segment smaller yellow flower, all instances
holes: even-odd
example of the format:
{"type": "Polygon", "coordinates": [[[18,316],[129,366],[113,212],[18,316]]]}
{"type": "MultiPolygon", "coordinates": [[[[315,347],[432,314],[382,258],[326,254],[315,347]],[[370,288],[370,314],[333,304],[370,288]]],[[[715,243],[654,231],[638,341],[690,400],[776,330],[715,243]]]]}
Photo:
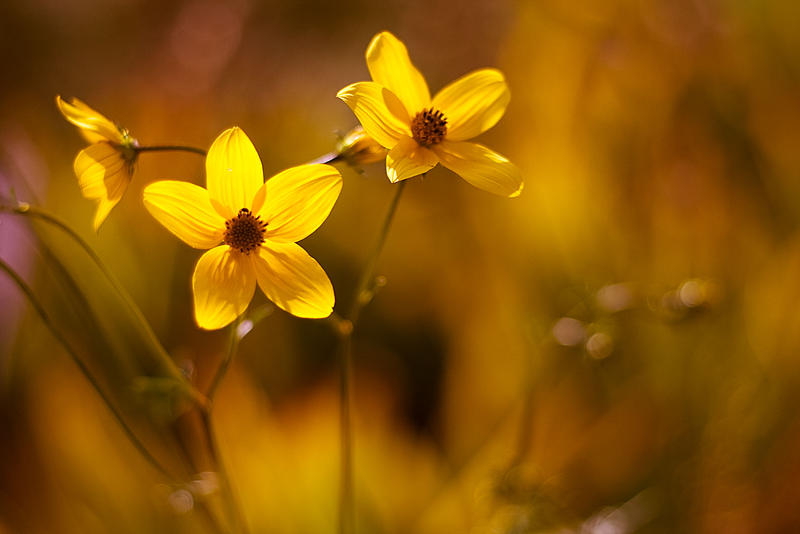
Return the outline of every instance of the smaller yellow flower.
{"type": "Polygon", "coordinates": [[[323,318],[331,314],[334,303],[333,287],[324,270],[297,242],[314,232],[327,218],[341,191],[342,179],[338,170],[326,164],[300,165],[281,172],[264,182],[262,164],[253,144],[241,129],[234,127],[220,134],[209,149],[206,159],[207,189],[187,182],[161,181],[150,184],[144,189],[144,204],[153,217],[179,238],[194,248],[208,249],[197,262],[192,279],[196,323],[203,329],[219,329],[229,324],[247,309],[257,284],[268,298],[282,309],[298,317],[323,318]]]}
{"type": "Polygon", "coordinates": [[[503,115],[510,99],[510,94],[503,74],[495,69],[481,69],[468,74],[439,91],[432,99],[425,79],[411,62],[405,45],[389,32],[382,32],[373,38],[366,52],[367,65],[373,81],[353,83],[338,92],[337,96],[351,108],[368,134],[389,151],[386,159],[387,175],[392,183],[425,173],[439,163],[459,175],[474,186],[499,195],[514,197],[520,194],[523,184],[519,170],[505,157],[481,145],[467,141],[494,126],[503,115]]]}
{"type": "Polygon", "coordinates": [[[74,168],[83,196],[96,201],[98,205],[93,224],[96,232],[115,205],[120,201],[130,183],[137,154],[137,141],[131,137],[128,131],[116,125],[104,116],[74,97],[68,102],[56,95],[57,106],[66,119],[78,127],[80,132],[91,145],[79,152],[74,162],[74,168]]]}
{"type": "Polygon", "coordinates": [[[387,150],[365,132],[361,126],[356,126],[341,139],[337,145],[337,151],[341,159],[351,166],[357,166],[364,165],[380,161],[385,159],[387,154],[387,150]]]}

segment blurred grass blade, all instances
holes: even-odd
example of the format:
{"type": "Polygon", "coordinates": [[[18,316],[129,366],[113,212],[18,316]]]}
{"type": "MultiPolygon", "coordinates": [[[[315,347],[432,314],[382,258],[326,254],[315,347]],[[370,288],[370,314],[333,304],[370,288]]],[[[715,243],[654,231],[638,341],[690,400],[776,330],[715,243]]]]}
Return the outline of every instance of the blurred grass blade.
{"type": "Polygon", "coordinates": [[[29,302],[58,343],[62,346],[90,383],[118,422],[126,435],[137,450],[150,464],[166,477],[173,478],[169,471],[150,453],[135,433],[129,426],[113,402],[78,355],[76,351],[55,326],[30,287],[24,281],[10,266],[0,259],[0,270],[4,271],[25,296],[29,302]]]}
{"type": "Polygon", "coordinates": [[[123,424],[128,426],[156,456],[169,459],[167,465],[184,466],[183,476],[188,475],[185,445],[178,442],[183,438],[173,429],[176,418],[196,404],[203,404],[206,398],[194,389],[163,348],[136,305],[92,249],[75,231],[55,217],[41,210],[22,205],[10,212],[26,217],[36,237],[36,248],[41,256],[36,281],[38,310],[45,312],[50,330],[58,332],[68,351],[98,390],[104,392],[104,399],[123,424]]]}
{"type": "Polygon", "coordinates": [[[63,232],[75,242],[87,255],[106,279],[109,284],[116,292],[132,316],[143,337],[147,340],[154,352],[161,360],[165,371],[177,377],[182,376],[180,371],[159,342],[152,329],[131,297],[117,279],[87,242],[76,232],[64,222],[48,212],[24,203],[19,203],[17,207],[1,209],[12,214],[39,219],[49,225],[63,232]]]}

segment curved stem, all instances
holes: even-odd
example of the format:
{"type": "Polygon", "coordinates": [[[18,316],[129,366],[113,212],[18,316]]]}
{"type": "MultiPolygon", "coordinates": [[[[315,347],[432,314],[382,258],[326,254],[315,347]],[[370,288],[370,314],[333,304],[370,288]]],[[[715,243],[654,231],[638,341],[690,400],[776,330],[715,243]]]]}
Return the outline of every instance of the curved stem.
{"type": "Polygon", "coordinates": [[[380,230],[379,235],[371,254],[361,276],[355,293],[355,297],[345,318],[355,325],[361,310],[365,305],[369,303],[374,294],[371,287],[373,282],[375,268],[388,236],[389,231],[402,193],[407,181],[401,181],[396,187],[395,193],[392,199],[380,230]]]}
{"type": "Polygon", "coordinates": [[[195,147],[178,145],[156,145],[152,146],[142,146],[134,147],[134,149],[137,153],[144,152],[178,151],[194,153],[199,155],[206,156],[206,151],[203,149],[195,147]]]}
{"type": "Polygon", "coordinates": [[[26,297],[42,321],[54,337],[62,346],[93,387],[119,424],[130,441],[138,451],[157,471],[170,480],[177,480],[147,449],[132,429],[128,425],[109,397],[105,393],[99,383],[66,339],[52,322],[43,306],[38,300],[30,287],[6,262],[0,259],[0,270],[4,271],[26,297]]]}
{"type": "Polygon", "coordinates": [[[352,336],[362,309],[370,302],[374,295],[374,275],[378,260],[385,244],[406,181],[402,181],[397,186],[379,233],[378,237],[359,280],[353,300],[346,316],[342,318],[337,316],[334,320],[340,340],[340,444],[341,448],[340,481],[339,534],[352,534],[355,530],[355,501],[353,477],[353,455],[352,404],[352,377],[353,369],[352,336]]]}
{"type": "Polygon", "coordinates": [[[235,353],[237,352],[240,339],[239,328],[243,320],[243,315],[240,315],[231,325],[227,350],[217,370],[205,395],[209,403],[213,400],[215,393],[227,371],[233,359],[235,353]]]}

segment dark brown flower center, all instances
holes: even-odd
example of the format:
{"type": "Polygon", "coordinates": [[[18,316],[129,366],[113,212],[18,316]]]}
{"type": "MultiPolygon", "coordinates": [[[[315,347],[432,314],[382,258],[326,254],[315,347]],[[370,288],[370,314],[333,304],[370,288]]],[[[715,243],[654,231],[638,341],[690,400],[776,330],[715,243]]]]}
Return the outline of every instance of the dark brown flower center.
{"type": "Polygon", "coordinates": [[[236,216],[226,222],[226,229],[224,235],[224,243],[234,249],[238,250],[243,253],[248,254],[263,243],[267,224],[260,219],[260,216],[255,216],[246,208],[242,208],[236,216]]]}
{"type": "Polygon", "coordinates": [[[419,112],[413,119],[411,123],[411,130],[413,139],[422,146],[428,146],[440,143],[445,138],[447,131],[447,120],[441,111],[431,108],[419,112]]]}

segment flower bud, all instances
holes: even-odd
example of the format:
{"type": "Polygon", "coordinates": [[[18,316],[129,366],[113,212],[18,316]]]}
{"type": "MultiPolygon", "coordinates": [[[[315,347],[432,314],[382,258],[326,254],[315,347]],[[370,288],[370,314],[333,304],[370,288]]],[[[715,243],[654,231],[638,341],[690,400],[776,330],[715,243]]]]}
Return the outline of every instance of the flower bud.
{"type": "Polygon", "coordinates": [[[389,152],[365,132],[361,126],[357,126],[349,132],[341,139],[337,145],[337,151],[342,160],[352,166],[359,166],[380,161],[384,159],[389,152]]]}

